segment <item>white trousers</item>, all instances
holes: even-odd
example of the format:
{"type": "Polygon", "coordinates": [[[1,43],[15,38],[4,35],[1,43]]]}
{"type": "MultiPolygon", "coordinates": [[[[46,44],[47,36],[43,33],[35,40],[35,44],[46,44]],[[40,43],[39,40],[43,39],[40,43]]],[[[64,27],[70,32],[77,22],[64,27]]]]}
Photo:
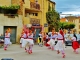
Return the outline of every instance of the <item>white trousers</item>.
{"type": "Polygon", "coordinates": [[[50,45],[50,46],[54,46],[55,44],[55,40],[53,39],[49,39],[51,40],[46,43],[50,45]]]}
{"type": "Polygon", "coordinates": [[[64,45],[63,40],[58,40],[57,44],[55,46],[55,50],[59,50],[60,51],[64,50],[64,45]]]}
{"type": "Polygon", "coordinates": [[[30,45],[34,44],[33,39],[23,39],[22,46],[23,47],[25,47],[28,43],[30,45]]]}

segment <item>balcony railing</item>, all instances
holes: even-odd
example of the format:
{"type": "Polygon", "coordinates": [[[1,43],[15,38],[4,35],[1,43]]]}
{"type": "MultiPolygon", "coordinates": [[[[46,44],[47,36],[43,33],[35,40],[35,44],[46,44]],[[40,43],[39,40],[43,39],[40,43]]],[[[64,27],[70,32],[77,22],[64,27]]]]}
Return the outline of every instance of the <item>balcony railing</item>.
{"type": "Polygon", "coordinates": [[[40,10],[40,4],[32,2],[30,2],[30,8],[32,8],[40,10]]]}

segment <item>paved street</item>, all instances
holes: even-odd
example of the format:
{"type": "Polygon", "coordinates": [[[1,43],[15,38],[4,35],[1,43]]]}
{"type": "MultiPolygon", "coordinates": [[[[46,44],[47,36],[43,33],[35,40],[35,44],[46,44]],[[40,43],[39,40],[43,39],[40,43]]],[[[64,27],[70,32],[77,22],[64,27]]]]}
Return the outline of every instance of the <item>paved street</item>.
{"type": "MultiPolygon", "coordinates": [[[[80,60],[80,54],[74,54],[71,47],[69,45],[65,50],[66,54],[66,58],[62,58],[62,55],[61,54],[57,54],[56,51],[53,51],[49,50],[44,46],[45,47],[40,47],[37,45],[36,44],[33,48],[33,53],[31,54],[26,53],[24,49],[25,48],[20,48],[19,45],[14,44],[14,45],[9,46],[8,50],[6,51],[3,50],[3,48],[0,48],[0,59],[5,58],[13,58],[15,60],[80,60]]],[[[80,48],[79,51],[80,53],[80,48]]]]}

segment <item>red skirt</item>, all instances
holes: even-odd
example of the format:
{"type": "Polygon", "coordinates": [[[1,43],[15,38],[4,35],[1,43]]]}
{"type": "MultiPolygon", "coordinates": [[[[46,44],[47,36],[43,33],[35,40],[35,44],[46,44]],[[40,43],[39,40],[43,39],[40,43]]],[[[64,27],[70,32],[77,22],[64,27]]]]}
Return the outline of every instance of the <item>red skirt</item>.
{"type": "Polygon", "coordinates": [[[77,41],[73,41],[72,43],[72,47],[74,50],[78,48],[79,48],[79,43],[77,41]]]}

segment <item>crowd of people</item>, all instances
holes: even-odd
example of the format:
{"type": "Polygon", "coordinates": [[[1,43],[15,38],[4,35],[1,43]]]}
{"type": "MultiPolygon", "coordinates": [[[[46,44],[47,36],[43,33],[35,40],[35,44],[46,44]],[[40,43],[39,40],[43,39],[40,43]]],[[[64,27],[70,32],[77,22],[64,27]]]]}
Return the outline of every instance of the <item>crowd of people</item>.
{"type": "MultiPolygon", "coordinates": [[[[65,40],[64,35],[65,35],[62,29],[61,29],[57,32],[56,33],[55,29],[52,29],[51,33],[49,34],[50,33],[45,33],[41,31],[39,34],[38,38],[38,42],[37,40],[39,46],[42,46],[40,47],[44,46],[48,47],[46,48],[53,50],[51,51],[56,50],[57,52],[57,54],[62,53],[62,57],[65,58],[66,54],[65,53],[65,48],[64,50],[65,46],[65,40]]],[[[34,35],[32,31],[33,30],[29,30],[29,32],[27,33],[23,30],[21,34],[20,41],[20,46],[21,48],[24,47],[26,52],[28,52],[30,54],[33,52],[32,49],[34,45],[34,41],[33,37],[34,35]]],[[[74,36],[70,38],[72,42],[72,47],[75,53],[78,54],[79,43],[77,42],[77,38],[75,34],[72,35],[74,36]]],[[[5,33],[4,46],[4,50],[7,50],[7,48],[10,43],[10,33],[9,28],[8,31],[7,29],[5,33]]]]}

